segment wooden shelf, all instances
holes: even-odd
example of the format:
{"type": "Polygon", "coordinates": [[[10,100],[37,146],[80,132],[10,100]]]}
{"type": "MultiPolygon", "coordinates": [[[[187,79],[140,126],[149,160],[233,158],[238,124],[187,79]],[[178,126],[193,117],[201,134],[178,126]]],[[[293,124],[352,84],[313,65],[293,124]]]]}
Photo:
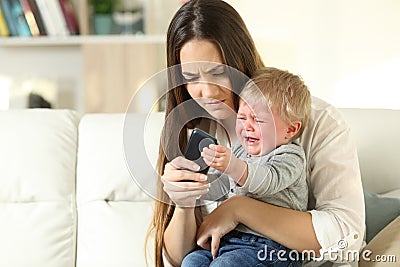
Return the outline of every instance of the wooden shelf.
{"type": "Polygon", "coordinates": [[[84,44],[90,44],[125,43],[162,44],[166,42],[166,38],[165,35],[83,35],[85,36],[80,36],[50,37],[46,36],[40,37],[8,37],[0,38],[0,47],[31,47],[60,46],[80,46],[84,44]]]}

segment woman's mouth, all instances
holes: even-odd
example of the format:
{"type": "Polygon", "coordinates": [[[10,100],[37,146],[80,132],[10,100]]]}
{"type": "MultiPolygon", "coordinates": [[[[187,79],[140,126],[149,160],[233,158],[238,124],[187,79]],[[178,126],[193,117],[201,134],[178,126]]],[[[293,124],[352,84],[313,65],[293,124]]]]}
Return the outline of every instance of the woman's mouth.
{"type": "Polygon", "coordinates": [[[207,105],[214,106],[219,105],[225,102],[225,99],[221,100],[214,100],[204,103],[207,105]]]}

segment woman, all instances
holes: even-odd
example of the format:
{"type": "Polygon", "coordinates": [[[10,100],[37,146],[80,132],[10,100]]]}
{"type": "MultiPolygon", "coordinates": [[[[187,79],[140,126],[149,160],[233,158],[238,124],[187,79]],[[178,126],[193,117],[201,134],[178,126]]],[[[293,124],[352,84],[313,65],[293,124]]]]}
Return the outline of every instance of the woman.
{"type": "MultiPolygon", "coordinates": [[[[308,163],[307,181],[310,189],[309,204],[309,212],[301,212],[278,207],[243,196],[234,197],[226,201],[205,218],[198,218],[198,208],[195,208],[196,199],[208,192],[208,184],[204,175],[183,169],[195,171],[197,166],[182,157],[174,157],[165,153],[165,147],[160,148],[158,171],[162,177],[160,185],[161,201],[157,201],[152,225],[155,235],[155,266],[164,266],[163,255],[172,265],[179,266],[184,256],[198,245],[212,250],[214,255],[218,248],[220,238],[232,230],[240,223],[263,235],[268,237],[289,248],[299,251],[314,250],[319,257],[319,249],[323,251],[338,248],[360,249],[364,232],[364,207],[360,175],[355,147],[350,139],[348,127],[335,108],[314,97],[310,117],[310,126],[306,128],[300,141],[305,149],[308,163]]],[[[229,110],[237,110],[237,97],[233,91],[240,87],[240,81],[225,82],[222,86],[217,83],[202,83],[216,77],[227,78],[226,70],[219,65],[225,64],[251,77],[257,69],[264,66],[251,37],[239,14],[225,2],[217,0],[192,0],[182,6],[177,12],[170,23],[167,35],[167,67],[182,64],[180,76],[185,83],[167,92],[166,119],[173,120],[172,126],[167,122],[162,135],[165,141],[177,123],[182,123],[179,139],[179,148],[185,148],[189,129],[196,127],[202,128],[217,135],[219,140],[231,144],[236,140],[229,140],[235,134],[229,134],[234,128],[234,117],[229,110]],[[225,127],[226,131],[221,131],[221,126],[214,121],[206,118],[199,118],[187,121],[175,122],[184,116],[186,111],[178,111],[183,116],[168,117],[187,100],[193,100],[198,106],[195,110],[204,110],[213,118],[225,127]],[[188,62],[215,62],[215,67],[192,64],[188,62]]],[[[254,166],[248,165],[248,175],[255,171],[254,166]]],[[[173,155],[179,155],[179,151],[174,151],[173,155]]]]}

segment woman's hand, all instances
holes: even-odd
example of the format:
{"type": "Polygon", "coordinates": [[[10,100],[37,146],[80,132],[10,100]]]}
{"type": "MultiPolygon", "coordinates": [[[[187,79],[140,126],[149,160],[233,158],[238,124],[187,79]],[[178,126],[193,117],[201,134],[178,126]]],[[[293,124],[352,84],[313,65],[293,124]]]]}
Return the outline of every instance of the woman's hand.
{"type": "Polygon", "coordinates": [[[236,198],[239,198],[235,196],[225,201],[219,206],[211,213],[205,217],[199,228],[197,232],[197,244],[205,249],[211,250],[213,257],[216,258],[218,251],[221,238],[226,234],[236,228],[238,222],[235,214],[236,208],[236,198]]]}
{"type": "Polygon", "coordinates": [[[164,173],[161,178],[161,180],[164,185],[163,189],[177,206],[186,207],[194,207],[196,203],[196,199],[205,194],[209,191],[209,185],[207,181],[207,175],[194,172],[199,170],[199,166],[193,162],[183,157],[178,157],[165,165],[164,173]]]}

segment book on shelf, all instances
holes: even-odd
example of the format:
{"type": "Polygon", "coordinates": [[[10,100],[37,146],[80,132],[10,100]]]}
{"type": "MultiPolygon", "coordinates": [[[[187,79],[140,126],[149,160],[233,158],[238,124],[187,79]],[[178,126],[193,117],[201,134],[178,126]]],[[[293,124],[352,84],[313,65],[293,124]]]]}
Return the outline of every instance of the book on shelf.
{"type": "Polygon", "coordinates": [[[5,20],[2,10],[1,5],[0,7],[0,37],[4,37],[9,36],[10,32],[9,33],[8,27],[5,20]]]}
{"type": "Polygon", "coordinates": [[[19,36],[31,36],[32,34],[29,26],[27,21],[25,17],[24,11],[21,4],[19,0],[5,0],[10,2],[11,12],[12,18],[15,24],[18,35],[19,36]]]}
{"type": "Polygon", "coordinates": [[[77,18],[78,12],[74,5],[78,3],[73,0],[0,0],[0,36],[42,36],[46,35],[51,36],[59,36],[78,35],[81,31],[81,26],[77,18]]]}
{"type": "Polygon", "coordinates": [[[79,34],[79,28],[77,20],[75,14],[74,8],[72,3],[71,0],[59,0],[59,3],[63,14],[65,19],[68,30],[71,35],[75,35],[79,34]]]}
{"type": "Polygon", "coordinates": [[[41,15],[40,14],[39,9],[36,3],[36,0],[20,0],[22,4],[22,2],[26,2],[28,3],[24,3],[22,6],[24,9],[25,13],[25,17],[27,16],[26,12],[30,13],[29,12],[29,9],[31,13],[32,11],[32,15],[27,15],[29,16],[33,16],[33,18],[39,31],[39,35],[47,35],[46,28],[44,25],[44,23],[41,15]],[[23,7],[26,6],[25,8],[23,7]]]}
{"type": "Polygon", "coordinates": [[[7,0],[0,0],[0,6],[2,10],[3,15],[5,19],[9,32],[11,36],[18,36],[18,34],[14,20],[12,15],[10,2],[7,0]]]}
{"type": "Polygon", "coordinates": [[[36,0],[37,5],[44,23],[47,33],[47,35],[52,36],[65,36],[70,35],[67,26],[66,21],[63,14],[58,0],[36,0]]]}
{"type": "Polygon", "coordinates": [[[19,0],[26,20],[32,36],[38,36],[40,35],[40,31],[35,17],[30,4],[28,1],[29,0],[19,0]]]}

